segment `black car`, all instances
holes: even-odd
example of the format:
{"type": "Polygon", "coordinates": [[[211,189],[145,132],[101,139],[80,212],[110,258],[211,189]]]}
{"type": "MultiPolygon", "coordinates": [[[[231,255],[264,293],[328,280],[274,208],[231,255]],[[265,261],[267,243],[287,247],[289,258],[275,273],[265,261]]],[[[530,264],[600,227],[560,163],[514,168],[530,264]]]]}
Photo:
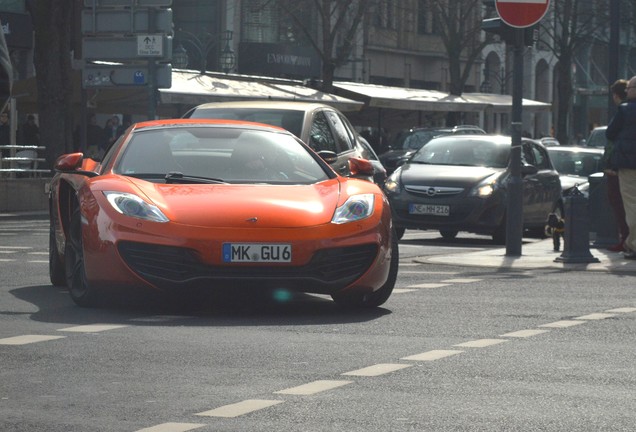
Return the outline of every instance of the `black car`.
{"type": "MultiPolygon", "coordinates": [[[[437,229],[445,239],[452,239],[461,231],[490,235],[496,243],[505,243],[507,197],[510,175],[509,164],[511,145],[511,138],[507,136],[491,135],[454,135],[434,138],[419,150],[387,179],[384,188],[392,207],[394,223],[400,236],[407,229],[437,229]]],[[[545,147],[535,140],[523,138],[522,143],[523,212],[523,228],[542,232],[548,214],[560,206],[562,196],[559,175],[553,166],[545,147]]]]}
{"type": "MultiPolygon", "coordinates": [[[[372,160],[374,156],[362,142],[360,136],[342,112],[326,104],[305,102],[265,101],[242,101],[238,102],[227,102],[209,103],[197,106],[188,111],[183,118],[211,118],[241,120],[262,123],[281,127],[293,133],[323,157],[332,167],[335,171],[344,176],[352,176],[352,163],[356,164],[355,159],[372,160]]],[[[369,180],[376,180],[380,186],[386,177],[384,170],[376,172],[373,161],[374,171],[374,178],[362,176],[369,180]]]]}
{"type": "Polygon", "coordinates": [[[462,126],[447,127],[425,128],[418,127],[399,132],[388,150],[379,156],[381,162],[386,169],[389,175],[398,167],[404,163],[419,149],[433,138],[439,136],[458,134],[487,134],[484,130],[476,126],[468,125],[460,125],[462,126]]]}
{"type": "Polygon", "coordinates": [[[562,186],[563,194],[568,195],[575,185],[579,191],[587,196],[589,189],[589,183],[588,179],[591,174],[603,171],[603,159],[604,149],[600,147],[560,146],[547,148],[548,153],[555,168],[559,172],[562,186]]]}

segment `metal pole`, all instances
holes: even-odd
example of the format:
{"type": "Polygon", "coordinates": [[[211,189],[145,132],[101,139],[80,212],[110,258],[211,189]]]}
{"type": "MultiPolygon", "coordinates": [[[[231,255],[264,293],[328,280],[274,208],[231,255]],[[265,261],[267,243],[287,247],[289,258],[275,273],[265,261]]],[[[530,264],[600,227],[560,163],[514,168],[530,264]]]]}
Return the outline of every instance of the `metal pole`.
{"type": "Polygon", "coordinates": [[[506,256],[520,256],[521,252],[523,228],[523,201],[522,197],[523,191],[521,173],[521,145],[522,123],[522,101],[523,79],[523,38],[524,28],[514,28],[513,67],[512,112],[511,131],[511,158],[510,163],[511,173],[508,187],[506,228],[506,256]]]}
{"type": "MultiPolygon", "coordinates": [[[[148,59],[148,75],[149,103],[148,120],[153,120],[157,118],[156,110],[157,108],[157,82],[156,61],[153,59],[148,59]]],[[[150,7],[148,18],[148,25],[149,33],[154,33],[156,30],[156,10],[150,7]]]]}

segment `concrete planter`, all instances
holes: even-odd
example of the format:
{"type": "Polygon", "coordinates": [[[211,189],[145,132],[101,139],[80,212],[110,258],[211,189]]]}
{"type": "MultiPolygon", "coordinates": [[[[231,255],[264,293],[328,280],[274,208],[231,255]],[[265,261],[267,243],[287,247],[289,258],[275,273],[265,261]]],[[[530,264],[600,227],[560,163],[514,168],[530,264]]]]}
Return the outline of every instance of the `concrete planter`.
{"type": "Polygon", "coordinates": [[[14,179],[8,178],[2,178],[0,181],[0,212],[17,212],[48,211],[48,185],[52,179],[48,178],[18,178],[14,179]]]}

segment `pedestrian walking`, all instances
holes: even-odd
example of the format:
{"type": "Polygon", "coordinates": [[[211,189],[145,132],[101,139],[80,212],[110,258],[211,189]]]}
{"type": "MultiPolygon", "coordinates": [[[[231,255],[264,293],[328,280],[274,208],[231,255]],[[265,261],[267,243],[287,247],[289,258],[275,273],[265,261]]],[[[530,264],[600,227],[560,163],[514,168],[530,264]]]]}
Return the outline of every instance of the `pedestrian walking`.
{"type": "Polygon", "coordinates": [[[626,88],[627,94],[626,101],[618,106],[616,113],[608,125],[606,132],[607,140],[612,140],[614,145],[611,157],[611,162],[618,170],[620,192],[625,210],[627,224],[630,232],[625,242],[624,257],[630,259],[636,259],[636,75],[628,81],[626,88]]]}
{"type": "MultiPolygon", "coordinates": [[[[614,252],[620,252],[624,251],[624,244],[629,234],[629,229],[625,217],[625,210],[620,191],[618,172],[618,168],[612,164],[612,155],[614,148],[614,142],[608,141],[606,145],[603,157],[603,163],[606,182],[608,200],[613,212],[618,230],[619,238],[618,242],[607,249],[614,252]]],[[[628,81],[624,79],[618,79],[610,88],[611,94],[614,102],[617,106],[624,102],[627,98],[627,89],[628,81]]]]}

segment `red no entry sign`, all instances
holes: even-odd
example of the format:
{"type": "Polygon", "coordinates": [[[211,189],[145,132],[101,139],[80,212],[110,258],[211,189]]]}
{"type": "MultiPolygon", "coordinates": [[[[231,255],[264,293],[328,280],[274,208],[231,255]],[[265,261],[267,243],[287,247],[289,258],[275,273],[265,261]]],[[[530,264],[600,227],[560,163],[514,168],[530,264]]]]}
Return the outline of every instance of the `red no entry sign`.
{"type": "Polygon", "coordinates": [[[529,27],[539,22],[548,10],[549,0],[496,0],[496,8],[499,15],[504,22],[510,26],[521,28],[529,27]]]}

